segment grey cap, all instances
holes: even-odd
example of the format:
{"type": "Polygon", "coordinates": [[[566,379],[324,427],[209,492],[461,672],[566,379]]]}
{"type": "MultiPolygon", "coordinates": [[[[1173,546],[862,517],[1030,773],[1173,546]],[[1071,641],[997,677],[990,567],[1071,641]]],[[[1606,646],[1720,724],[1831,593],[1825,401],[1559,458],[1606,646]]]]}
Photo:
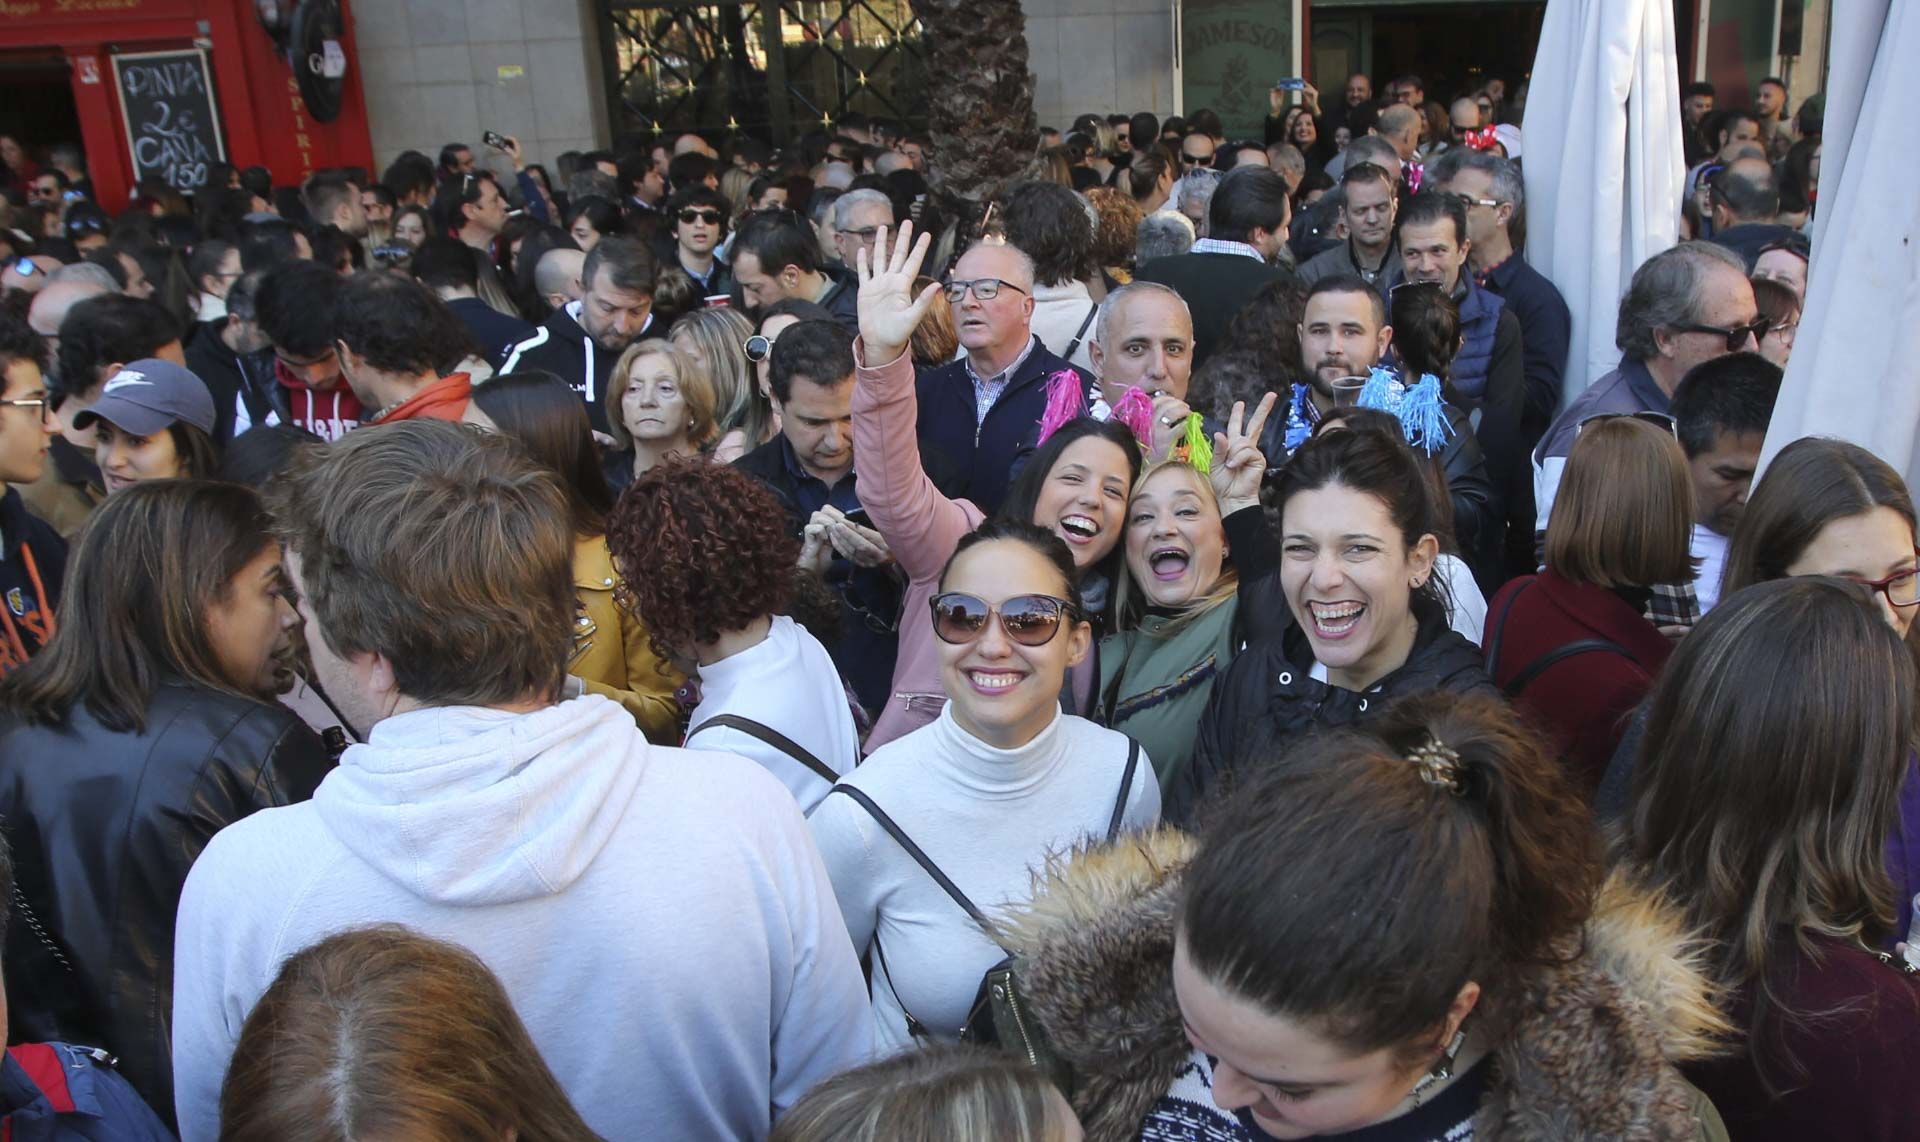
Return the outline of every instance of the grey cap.
{"type": "Polygon", "coordinates": [[[148,358],[129,363],[105,382],[100,399],[74,418],[74,427],[82,430],[101,418],[133,436],[150,436],[182,420],[213,434],[216,416],[213,398],[206,384],[192,372],[167,360],[148,358]]]}

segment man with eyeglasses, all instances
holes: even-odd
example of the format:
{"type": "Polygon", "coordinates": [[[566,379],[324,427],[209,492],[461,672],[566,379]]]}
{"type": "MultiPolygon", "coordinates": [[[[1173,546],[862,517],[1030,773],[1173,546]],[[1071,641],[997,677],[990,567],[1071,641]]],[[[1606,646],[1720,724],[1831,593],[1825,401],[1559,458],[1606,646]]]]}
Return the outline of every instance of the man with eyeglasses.
{"type": "Polygon", "coordinates": [[[1382,291],[1401,270],[1401,252],[1396,240],[1397,198],[1397,178],[1387,168],[1371,161],[1351,163],[1340,175],[1341,208],[1339,214],[1348,231],[1348,241],[1325,250],[1301,264],[1297,274],[1307,286],[1327,276],[1353,274],[1382,291]]]}
{"type": "Polygon", "coordinates": [[[1583,390],[1552,423],[1533,455],[1537,533],[1544,533],[1562,472],[1580,424],[1595,415],[1649,412],[1671,415],[1673,396],[1684,376],[1699,364],[1736,352],[1755,349],[1765,331],[1743,263],[1729,250],[1712,242],[1686,241],[1649,258],[1635,272],[1619,308],[1615,342],[1622,352],[1620,366],[1583,390]]]}
{"type": "Polygon", "coordinates": [[[857,331],[857,288],[849,271],[837,272],[824,263],[816,236],[800,216],[786,209],[769,209],[746,216],[734,238],[732,273],[751,317],[778,301],[794,297],[817,303],[830,312],[851,333],[857,331]]]}
{"type": "Polygon", "coordinates": [[[879,230],[883,227],[892,228],[895,224],[893,202],[885,193],[872,189],[851,190],[835,199],[832,209],[833,243],[841,264],[850,270],[856,266],[857,253],[863,249],[871,256],[879,230]]]}
{"type": "Polygon", "coordinates": [[[691,277],[702,294],[709,296],[731,294],[735,282],[728,267],[715,253],[727,233],[728,202],[719,192],[703,185],[696,185],[676,193],[668,202],[666,213],[671,225],[675,259],[678,266],[691,277]]]}
{"type": "Polygon", "coordinates": [[[956,491],[990,516],[998,509],[1008,490],[1016,457],[1034,444],[1047,397],[1047,379],[1068,369],[1078,377],[1078,392],[1085,393],[1091,378],[1048,349],[1033,332],[1035,265],[1025,253],[1010,245],[980,243],[968,250],[955,266],[944,288],[964,354],[961,360],[922,372],[918,378],[918,434],[922,447],[963,474],[956,491]]]}
{"type": "Polygon", "coordinates": [[[48,169],[39,173],[30,184],[29,193],[33,202],[37,204],[58,208],[62,203],[62,196],[69,186],[66,176],[59,171],[48,169]]]}
{"type": "Polygon", "coordinates": [[[43,371],[45,345],[21,319],[0,310],[0,678],[21,665],[51,637],[66,558],[66,543],[54,528],[30,512],[15,485],[30,485],[42,477],[57,428],[43,371]]]}
{"type": "Polygon", "coordinates": [[[1426,171],[1426,185],[1457,198],[1466,210],[1469,266],[1476,286],[1502,299],[1519,324],[1528,401],[1523,426],[1529,447],[1538,440],[1557,410],[1570,346],[1571,311],[1555,285],[1529,265],[1512,240],[1510,229],[1524,202],[1524,188],[1518,168],[1507,158],[1470,148],[1456,147],[1441,155],[1426,171]]]}
{"type": "Polygon", "coordinates": [[[1192,131],[1182,139],[1180,149],[1180,163],[1182,172],[1200,168],[1211,168],[1214,164],[1217,147],[1211,136],[1199,131],[1192,131]]]}
{"type": "Polygon", "coordinates": [[[1482,107],[1478,101],[1469,97],[1462,97],[1453,101],[1449,111],[1450,129],[1450,148],[1461,148],[1471,133],[1480,130],[1483,125],[1482,107]]]}

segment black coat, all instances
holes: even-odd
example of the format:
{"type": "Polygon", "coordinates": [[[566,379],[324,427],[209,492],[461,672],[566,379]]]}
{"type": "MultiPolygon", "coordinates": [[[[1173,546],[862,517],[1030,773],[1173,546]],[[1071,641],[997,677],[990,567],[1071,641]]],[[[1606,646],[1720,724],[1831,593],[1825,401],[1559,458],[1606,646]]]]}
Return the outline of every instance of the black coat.
{"type": "Polygon", "coordinates": [[[969,500],[991,517],[1003,502],[1016,470],[1016,459],[1034,447],[1047,398],[1047,378],[1066,369],[1078,376],[1078,391],[1085,392],[1092,379],[1035,340],[1031,350],[982,421],[976,417],[974,388],[963,359],[917,375],[918,437],[930,468],[941,466],[964,473],[958,485],[941,489],[956,497],[969,500]]]}
{"type": "MultiPolygon", "coordinates": [[[[585,402],[593,429],[606,432],[610,413],[606,406],[611,371],[622,353],[591,342],[572,312],[581,303],[572,303],[554,310],[529,338],[507,348],[498,371],[502,374],[538,370],[550,372],[570,384],[585,402]]],[[[666,324],[659,314],[650,314],[647,323],[635,340],[666,335],[666,324]]]]}
{"type": "Polygon", "coordinates": [[[120,1057],[120,1070],[164,1120],[174,1121],[170,1046],[175,918],[182,887],[192,863],[219,829],[260,809],[308,799],[332,765],[320,738],[286,708],[219,693],[175,679],[155,687],[143,733],[114,733],[79,702],[61,727],[27,723],[13,715],[0,715],[0,821],[11,847],[16,879],[15,912],[5,934],[5,979],[13,1038],[24,1041],[60,1040],[102,1046],[120,1057]]]}
{"type": "MultiPolygon", "coordinates": [[[[1191,825],[1197,808],[1213,789],[1230,783],[1237,768],[1272,762],[1280,748],[1312,730],[1356,725],[1404,695],[1435,690],[1499,694],[1485,673],[1479,648],[1451,629],[1442,608],[1417,596],[1413,605],[1418,625],[1415,644],[1406,662],[1362,694],[1315,680],[1309,674],[1315,658],[1305,632],[1290,622],[1278,638],[1267,637],[1241,651],[1218,681],[1199,724],[1193,761],[1167,792],[1162,816],[1171,823],[1191,825]]],[[[1273,576],[1248,586],[1269,596],[1263,601],[1277,609],[1278,578],[1273,576]]],[[[1249,605],[1248,587],[1242,588],[1243,607],[1249,605]]]]}
{"type": "Polygon", "coordinates": [[[1235,253],[1191,253],[1154,259],[1138,270],[1135,279],[1163,284],[1175,290],[1188,303],[1194,326],[1193,364],[1196,369],[1224,343],[1232,319],[1268,284],[1291,277],[1288,270],[1235,253]]]}

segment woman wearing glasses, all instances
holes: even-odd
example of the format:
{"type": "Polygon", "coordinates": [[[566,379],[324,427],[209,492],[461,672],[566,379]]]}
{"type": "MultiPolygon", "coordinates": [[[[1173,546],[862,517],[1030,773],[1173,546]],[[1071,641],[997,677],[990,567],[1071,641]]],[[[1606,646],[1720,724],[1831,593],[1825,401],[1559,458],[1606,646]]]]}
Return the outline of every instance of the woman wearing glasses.
{"type": "MultiPolygon", "coordinates": [[[[919,409],[910,342],[942,287],[930,284],[915,294],[916,274],[931,241],[908,224],[874,249],[874,262],[861,267],[856,382],[852,406],[854,449],[860,468],[860,499],[909,581],[891,696],[867,742],[870,750],[932,721],[946,699],[938,679],[936,639],[920,616],[941,571],[962,537],[979,525],[987,513],[970,500],[948,498],[933,483],[922,464],[918,433],[919,409]]],[[[1037,525],[1058,535],[1071,551],[1076,582],[1089,600],[1087,618],[1103,617],[1110,588],[1120,571],[1118,550],[1129,492],[1141,469],[1141,450],[1130,429],[1118,422],[1081,417],[1067,420],[1027,457],[998,510],[1000,518],[1037,525]]],[[[1091,662],[1072,672],[1072,688],[1060,697],[1072,709],[1089,709],[1098,670],[1091,662]]],[[[1002,299],[996,278],[963,283],[976,299],[983,289],[1002,299]]]]}
{"type": "Polygon", "coordinates": [[[1049,855],[1117,828],[1143,828],[1158,819],[1159,791],[1146,756],[1136,756],[1126,736],[1062,712],[1059,698],[1070,668],[1088,659],[1093,636],[1083,610],[1074,555],[1056,534],[1025,522],[994,521],[960,539],[937,582],[929,613],[908,617],[930,625],[947,702],[936,720],[876,751],[813,810],[810,822],[856,949],[871,957],[876,1044],[884,1054],[909,1046],[919,1037],[955,1039],[968,1018],[982,975],[1006,954],[893,832],[908,838],[976,909],[990,912],[1027,896],[1031,874],[1049,855]],[[875,807],[896,827],[885,828],[875,807]]]}
{"type": "Polygon", "coordinates": [[[1612,416],[1585,421],[1573,447],[1546,533],[1544,571],[1509,582],[1493,599],[1482,644],[1490,677],[1548,734],[1581,792],[1591,795],[1598,786],[1630,716],[1658,679],[1673,645],[1648,615],[1655,584],[1691,583],[1692,492],[1687,465],[1669,422],[1658,425],[1636,417],[1612,416]]]}

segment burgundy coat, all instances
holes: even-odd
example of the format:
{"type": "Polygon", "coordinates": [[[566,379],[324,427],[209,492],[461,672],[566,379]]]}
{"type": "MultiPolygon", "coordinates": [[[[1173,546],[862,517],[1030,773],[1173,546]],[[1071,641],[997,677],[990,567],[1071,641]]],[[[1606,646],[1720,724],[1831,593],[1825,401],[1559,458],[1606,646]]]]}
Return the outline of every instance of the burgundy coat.
{"type": "Polygon", "coordinates": [[[1490,603],[1483,647],[1489,676],[1550,737],[1578,783],[1591,798],[1635,708],[1647,696],[1671,652],[1671,642],[1636,609],[1607,588],[1572,583],[1550,570],[1508,582],[1490,603]]]}

